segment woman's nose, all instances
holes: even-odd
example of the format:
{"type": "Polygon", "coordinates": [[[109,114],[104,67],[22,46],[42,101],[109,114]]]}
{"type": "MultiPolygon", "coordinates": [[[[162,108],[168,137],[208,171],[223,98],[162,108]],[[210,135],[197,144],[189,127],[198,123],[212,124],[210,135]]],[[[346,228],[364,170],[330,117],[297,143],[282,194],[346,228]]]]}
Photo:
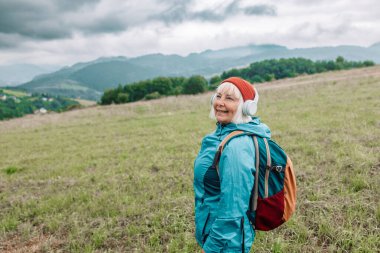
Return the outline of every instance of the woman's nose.
{"type": "Polygon", "coordinates": [[[224,105],[224,100],[221,98],[217,98],[215,101],[216,105],[224,105]]]}

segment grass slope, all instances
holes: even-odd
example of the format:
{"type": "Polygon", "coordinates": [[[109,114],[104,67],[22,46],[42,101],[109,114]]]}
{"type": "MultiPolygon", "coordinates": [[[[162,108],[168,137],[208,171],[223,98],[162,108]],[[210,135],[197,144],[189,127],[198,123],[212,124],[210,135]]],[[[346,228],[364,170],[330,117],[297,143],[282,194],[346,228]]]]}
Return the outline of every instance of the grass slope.
{"type": "Polygon", "coordinates": [[[19,98],[28,96],[28,94],[24,92],[15,90],[3,89],[0,88],[0,90],[2,90],[4,94],[11,95],[9,96],[14,96],[19,98]]]}
{"type": "MultiPolygon", "coordinates": [[[[214,123],[207,119],[210,93],[197,96],[182,96],[125,105],[97,107],[43,116],[33,115],[0,123],[0,251],[14,252],[200,252],[194,238],[192,167],[202,137],[214,129],[214,123]]],[[[290,221],[277,230],[267,233],[259,232],[252,252],[376,252],[380,247],[380,148],[379,98],[380,94],[380,66],[365,69],[328,73],[278,81],[261,85],[259,115],[272,128],[273,138],[291,155],[296,171],[299,189],[297,211],[290,221]]]]}

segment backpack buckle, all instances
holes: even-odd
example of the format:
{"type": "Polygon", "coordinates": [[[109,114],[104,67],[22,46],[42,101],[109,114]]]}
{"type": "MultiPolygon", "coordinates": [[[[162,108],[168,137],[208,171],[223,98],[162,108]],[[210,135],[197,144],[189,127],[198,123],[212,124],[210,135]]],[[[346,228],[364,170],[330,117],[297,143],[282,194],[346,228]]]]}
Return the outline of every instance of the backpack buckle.
{"type": "Polygon", "coordinates": [[[279,165],[275,166],[272,166],[271,169],[280,173],[284,171],[285,170],[283,166],[277,166],[279,165]]]}

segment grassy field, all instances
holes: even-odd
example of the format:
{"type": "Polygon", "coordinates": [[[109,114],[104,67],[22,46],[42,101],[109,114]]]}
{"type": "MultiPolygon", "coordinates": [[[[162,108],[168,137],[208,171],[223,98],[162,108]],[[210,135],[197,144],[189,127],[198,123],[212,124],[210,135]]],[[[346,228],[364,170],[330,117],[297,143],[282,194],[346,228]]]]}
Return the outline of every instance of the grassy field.
{"type": "Polygon", "coordinates": [[[24,92],[20,91],[5,89],[0,88],[1,91],[2,89],[4,93],[8,95],[17,97],[21,98],[19,97],[24,97],[28,96],[28,94],[24,92]]]}
{"type": "MultiPolygon", "coordinates": [[[[214,129],[215,123],[208,119],[210,93],[197,96],[182,96],[124,105],[100,106],[58,114],[30,115],[23,118],[0,122],[0,252],[201,252],[194,239],[193,194],[193,161],[199,149],[201,138],[214,129]]],[[[298,180],[298,203],[296,212],[290,221],[275,231],[258,233],[252,252],[379,252],[380,245],[380,66],[370,68],[320,74],[262,84],[258,89],[260,93],[259,117],[270,126],[275,140],[286,150],[293,160],[298,180]]]]}

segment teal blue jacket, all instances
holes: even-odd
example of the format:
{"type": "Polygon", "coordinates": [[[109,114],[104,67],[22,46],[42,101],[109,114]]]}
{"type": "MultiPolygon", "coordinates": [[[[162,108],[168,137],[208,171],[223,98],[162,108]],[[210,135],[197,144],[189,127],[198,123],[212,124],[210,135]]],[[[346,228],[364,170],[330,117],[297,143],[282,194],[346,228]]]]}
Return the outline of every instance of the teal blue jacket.
{"type": "Polygon", "coordinates": [[[262,137],[266,137],[270,138],[270,130],[266,125],[260,122],[259,118],[255,117],[249,123],[241,124],[237,124],[231,123],[224,125],[217,123],[217,127],[214,132],[204,137],[199,153],[194,163],[194,180],[196,240],[206,253],[217,252],[243,252],[243,244],[244,246],[244,252],[249,252],[255,237],[255,232],[249,222],[246,213],[249,207],[249,200],[254,181],[255,165],[255,150],[252,138],[248,136],[242,136],[232,139],[225,147],[222,153],[219,164],[219,177],[216,171],[211,166],[219,144],[231,132],[237,130],[241,130],[255,134],[262,137]]]}

